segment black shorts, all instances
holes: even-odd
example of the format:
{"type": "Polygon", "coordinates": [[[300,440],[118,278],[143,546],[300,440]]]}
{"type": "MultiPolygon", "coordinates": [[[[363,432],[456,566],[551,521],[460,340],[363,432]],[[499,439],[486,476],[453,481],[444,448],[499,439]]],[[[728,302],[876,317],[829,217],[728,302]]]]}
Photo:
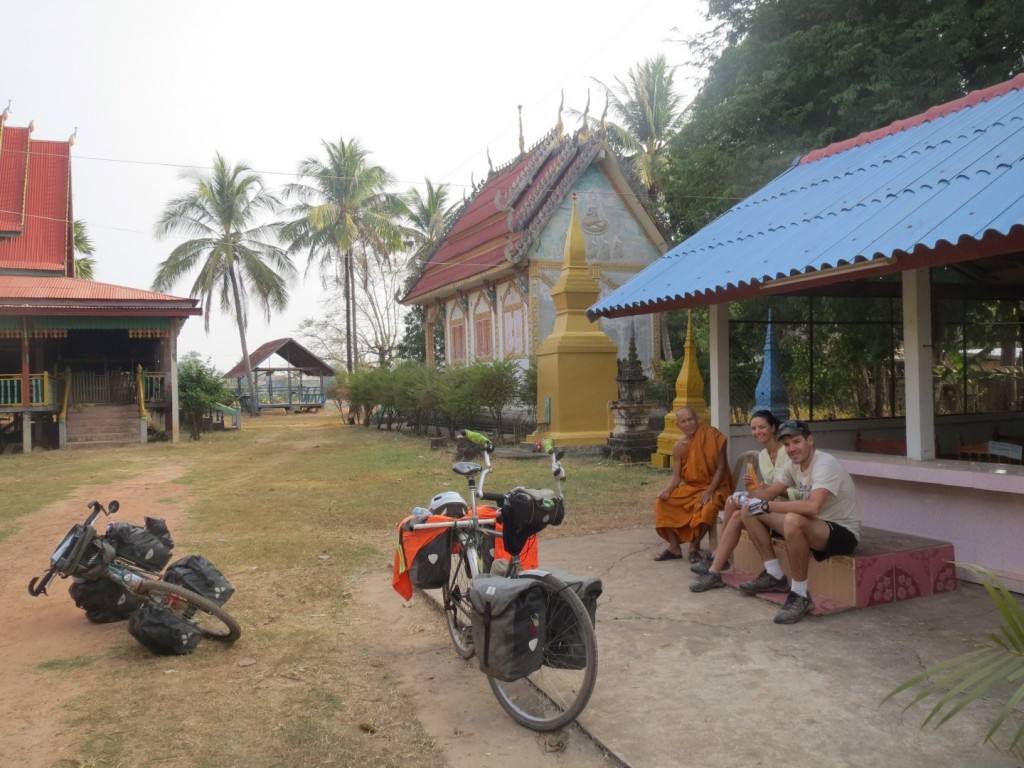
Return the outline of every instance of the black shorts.
{"type": "Polygon", "coordinates": [[[839,555],[848,555],[852,553],[857,545],[858,539],[849,529],[830,521],[824,521],[829,527],[830,533],[824,550],[812,550],[813,558],[819,562],[826,560],[832,556],[839,555]]]}

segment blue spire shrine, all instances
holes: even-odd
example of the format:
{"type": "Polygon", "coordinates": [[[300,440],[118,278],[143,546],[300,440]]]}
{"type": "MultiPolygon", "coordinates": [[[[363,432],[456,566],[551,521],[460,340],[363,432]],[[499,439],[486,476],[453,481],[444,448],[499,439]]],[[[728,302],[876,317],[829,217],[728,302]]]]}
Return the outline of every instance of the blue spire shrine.
{"type": "Polygon", "coordinates": [[[772,310],[769,309],[763,356],[763,365],[762,372],[755,390],[755,405],[753,410],[768,410],[781,421],[786,421],[789,417],[788,397],[780,369],[781,352],[775,339],[772,324],[772,310]]]}

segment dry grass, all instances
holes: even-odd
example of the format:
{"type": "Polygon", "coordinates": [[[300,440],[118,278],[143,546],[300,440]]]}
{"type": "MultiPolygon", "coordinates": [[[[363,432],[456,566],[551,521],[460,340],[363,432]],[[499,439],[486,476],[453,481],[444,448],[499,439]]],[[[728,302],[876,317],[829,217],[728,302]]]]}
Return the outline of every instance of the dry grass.
{"type": "MultiPolygon", "coordinates": [[[[350,598],[361,576],[391,560],[396,522],[441,489],[465,491],[462,479],[451,473],[452,455],[429,449],[426,439],[343,425],[336,416],[266,416],[246,421],[243,432],[212,434],[197,443],[149,447],[144,451],[87,454],[63,452],[15,459],[17,509],[28,512],[72,492],[79,482],[107,483],[115,497],[118,480],[171,460],[184,467],[188,552],[202,552],[228,575],[237,590],[228,607],[243,625],[243,638],[232,649],[207,641],[191,657],[153,658],[126,633],[111,633],[111,644],[87,665],[70,664],[84,692],[71,704],[69,717],[82,751],[69,765],[146,766],[434,766],[443,762],[435,746],[424,734],[400,686],[389,680],[380,645],[373,642],[350,598]],[[55,490],[45,480],[58,475],[67,485],[55,490]]],[[[570,455],[565,461],[568,474],[566,523],[542,536],[576,535],[651,522],[651,498],[665,480],[665,473],[570,455]]],[[[495,491],[515,485],[549,486],[548,464],[543,460],[496,460],[489,487],[495,491]]],[[[66,675],[70,671],[58,664],[43,677],[66,675]]],[[[0,525],[14,525],[15,520],[0,516],[0,525]]]]}

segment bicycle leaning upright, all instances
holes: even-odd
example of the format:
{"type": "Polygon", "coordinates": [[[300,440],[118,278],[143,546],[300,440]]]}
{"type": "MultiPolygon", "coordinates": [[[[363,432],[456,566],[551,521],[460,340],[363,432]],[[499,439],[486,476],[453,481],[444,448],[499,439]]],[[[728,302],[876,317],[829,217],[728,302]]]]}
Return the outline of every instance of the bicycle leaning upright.
{"type": "Polygon", "coordinates": [[[453,471],[466,479],[469,493],[468,505],[457,492],[446,492],[434,497],[428,518],[410,518],[402,524],[405,530],[426,533],[446,528],[447,536],[438,537],[448,562],[443,564],[442,603],[448,630],[457,653],[466,660],[477,654],[492,690],[504,710],[519,724],[538,731],[551,731],[570,723],[583,711],[593,691],[597,675],[597,647],[592,614],[575,589],[548,569],[523,567],[524,552],[534,542],[533,537],[549,524],[558,525],[564,512],[562,486],[565,475],[561,462],[564,452],[544,441],[558,490],[516,488],[506,493],[487,493],[484,488],[494,446],[484,435],[466,430],[460,433],[463,443],[475,445],[483,463],[462,460],[453,465],[453,471]],[[493,640],[491,630],[503,621],[515,639],[503,648],[501,639],[493,640]],[[479,499],[495,502],[496,506],[480,506],[479,499]]]}

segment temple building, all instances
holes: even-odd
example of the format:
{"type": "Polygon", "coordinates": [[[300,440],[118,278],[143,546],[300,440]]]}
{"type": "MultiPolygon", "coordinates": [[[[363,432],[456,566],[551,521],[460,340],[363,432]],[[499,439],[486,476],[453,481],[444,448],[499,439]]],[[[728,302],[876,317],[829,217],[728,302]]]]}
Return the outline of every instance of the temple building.
{"type": "MultiPolygon", "coordinates": [[[[604,297],[667,251],[666,230],[647,200],[647,194],[626,163],[607,144],[603,120],[593,129],[586,122],[575,134],[564,133],[560,115],[557,126],[528,150],[520,132],[520,154],[507,164],[490,170],[485,180],[476,187],[441,242],[426,259],[420,274],[402,301],[425,308],[428,364],[433,364],[433,340],[437,327],[444,330],[447,365],[508,358],[520,360],[524,366],[554,329],[557,310],[550,294],[563,266],[563,254],[573,206],[571,197],[576,194],[579,222],[583,235],[586,262],[604,297]]],[[[631,338],[635,338],[635,351],[648,373],[661,345],[656,315],[622,320],[600,320],[600,328],[616,343],[619,358],[628,356],[631,338]]]]}

